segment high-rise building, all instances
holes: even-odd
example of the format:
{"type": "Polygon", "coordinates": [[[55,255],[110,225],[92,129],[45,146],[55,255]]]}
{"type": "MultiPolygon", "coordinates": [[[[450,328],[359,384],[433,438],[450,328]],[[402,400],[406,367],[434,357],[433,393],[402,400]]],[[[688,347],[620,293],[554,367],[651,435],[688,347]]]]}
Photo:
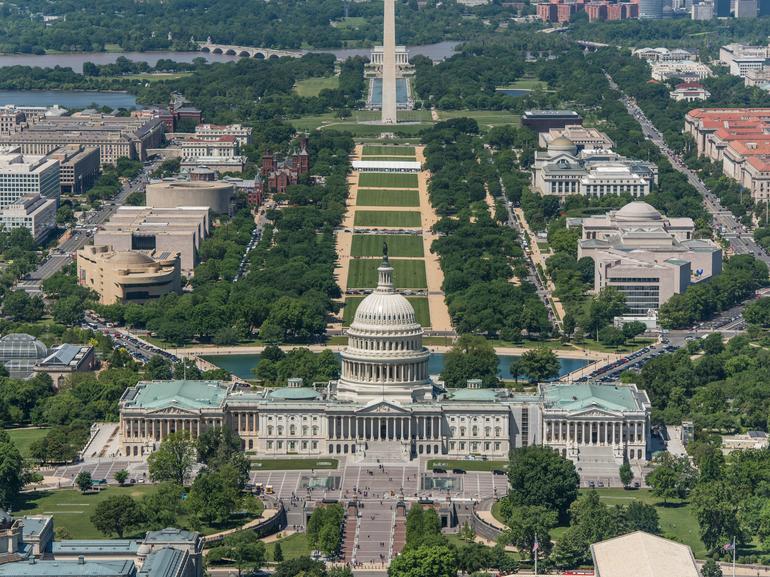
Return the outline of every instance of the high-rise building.
{"type": "Polygon", "coordinates": [[[58,203],[60,192],[60,174],[59,161],[48,157],[22,154],[19,147],[0,148],[0,209],[8,207],[25,195],[41,195],[58,203]]]}
{"type": "Polygon", "coordinates": [[[715,0],[715,17],[730,17],[730,7],[731,3],[730,0],[715,0]]]}
{"type": "Polygon", "coordinates": [[[711,20],[714,16],[714,4],[711,2],[703,2],[698,4],[693,4],[691,8],[691,20],[711,20]]]}
{"type": "Polygon", "coordinates": [[[639,0],[639,19],[663,19],[663,0],[639,0]]]}
{"type": "Polygon", "coordinates": [[[758,5],[757,0],[735,0],[735,17],[744,19],[747,18],[756,18],[758,13],[758,5]]]}

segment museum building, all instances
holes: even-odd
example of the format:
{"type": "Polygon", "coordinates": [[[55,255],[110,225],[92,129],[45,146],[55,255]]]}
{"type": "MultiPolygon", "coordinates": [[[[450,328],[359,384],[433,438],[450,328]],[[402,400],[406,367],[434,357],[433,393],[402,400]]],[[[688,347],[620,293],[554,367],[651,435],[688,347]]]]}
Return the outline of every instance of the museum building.
{"type": "Polygon", "coordinates": [[[143,461],[171,432],[186,431],[194,438],[211,427],[229,427],[241,437],[244,451],[264,457],[349,455],[352,459],[370,462],[407,461],[427,454],[460,458],[474,456],[504,459],[513,448],[545,444],[574,460],[590,454],[592,462],[603,459],[607,464],[646,460],[648,446],[650,403],[646,393],[631,385],[583,383],[572,384],[542,383],[534,393],[520,394],[506,388],[481,388],[481,380],[469,380],[465,389],[447,389],[427,372],[430,353],[422,344],[423,330],[408,299],[396,292],[392,281],[393,270],[386,255],[380,265],[378,287],[360,303],[348,332],[348,346],[341,352],[342,364],[340,380],[306,387],[300,379],[289,379],[288,387],[255,389],[218,381],[145,381],[127,389],[120,401],[120,446],[125,457],[143,461]]]}

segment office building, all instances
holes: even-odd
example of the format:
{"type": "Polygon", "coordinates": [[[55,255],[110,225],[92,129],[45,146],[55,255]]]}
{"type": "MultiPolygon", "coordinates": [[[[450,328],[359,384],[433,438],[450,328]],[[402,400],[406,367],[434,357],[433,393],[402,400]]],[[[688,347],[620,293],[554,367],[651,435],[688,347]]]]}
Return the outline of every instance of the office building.
{"type": "Polygon", "coordinates": [[[100,170],[100,161],[99,148],[94,146],[88,147],[78,144],[69,144],[56,149],[46,155],[50,159],[58,160],[60,172],[60,182],[61,192],[73,194],[83,194],[93,186],[99,176],[100,170]]]}
{"type": "Polygon", "coordinates": [[[5,208],[14,203],[21,197],[27,195],[41,195],[58,203],[60,192],[60,170],[58,160],[38,155],[22,153],[19,146],[8,146],[4,148],[0,146],[0,209],[5,208]]]}
{"type": "Polygon", "coordinates": [[[756,18],[758,15],[759,6],[757,0],[735,0],[734,9],[734,17],[743,19],[748,18],[756,18]]]}
{"type": "Polygon", "coordinates": [[[770,83],[770,67],[764,67],[762,68],[756,68],[746,71],[744,78],[744,86],[756,86],[767,90],[767,87],[770,83]]]}
{"type": "Polygon", "coordinates": [[[524,112],[521,118],[521,124],[537,132],[546,132],[554,128],[562,129],[569,125],[583,125],[583,119],[577,112],[569,110],[530,110],[524,112]]]}
{"type": "Polygon", "coordinates": [[[685,133],[691,135],[695,141],[697,153],[720,165],[724,175],[735,180],[749,191],[754,201],[770,201],[770,108],[705,109],[701,108],[689,111],[685,117],[685,133]]]}
{"type": "Polygon", "coordinates": [[[164,208],[121,206],[113,215],[94,235],[94,245],[108,245],[116,252],[135,251],[154,251],[162,261],[178,252],[182,274],[191,276],[197,261],[197,252],[202,240],[208,236],[210,228],[209,209],[205,207],[188,207],[164,208]]]}
{"type": "Polygon", "coordinates": [[[656,62],[696,61],[696,54],[683,49],[670,49],[663,47],[651,48],[647,47],[634,50],[632,54],[636,57],[651,63],[656,62]]]}
{"type": "Polygon", "coordinates": [[[719,58],[720,63],[728,67],[731,75],[745,77],[751,71],[762,70],[769,61],[770,53],[768,46],[755,46],[733,43],[720,47],[719,58]]]}
{"type": "Polygon", "coordinates": [[[719,18],[726,18],[730,16],[731,10],[731,0],[715,0],[715,16],[719,18]]]}
{"type": "Polygon", "coordinates": [[[27,228],[35,241],[40,243],[56,226],[56,218],[57,204],[56,200],[47,198],[38,194],[26,194],[0,210],[0,228],[7,230],[18,228],[27,228]]]}
{"type": "Polygon", "coordinates": [[[669,92],[670,98],[677,101],[693,102],[706,100],[711,96],[710,92],[700,83],[694,83],[681,83],[676,85],[675,90],[669,92]]]}
{"type": "Polygon", "coordinates": [[[550,140],[547,151],[537,151],[531,170],[531,189],[542,195],[555,195],[562,198],[572,195],[600,197],[611,194],[629,194],[634,197],[645,197],[657,183],[658,170],[654,164],[639,160],[628,159],[610,150],[596,149],[584,149],[578,152],[577,147],[570,139],[563,135],[550,140]]]}
{"type": "Polygon", "coordinates": [[[638,4],[639,6],[639,19],[664,19],[663,0],[639,0],[638,4]]]}
{"type": "Polygon", "coordinates": [[[233,136],[219,136],[207,138],[192,138],[183,140],[180,144],[181,154],[183,158],[220,157],[231,158],[237,156],[239,149],[238,140],[233,136]]]}
{"type": "Polygon", "coordinates": [[[582,238],[578,244],[578,258],[589,257],[593,259],[595,267],[594,290],[597,292],[606,287],[614,287],[625,295],[629,313],[633,315],[645,315],[658,309],[674,295],[684,292],[689,285],[719,274],[722,268],[722,251],[713,241],[694,239],[695,225],[691,218],[667,218],[647,203],[636,201],[601,216],[567,219],[567,227],[582,226],[582,238]]]}
{"type": "Polygon", "coordinates": [[[205,181],[188,179],[181,177],[150,181],[146,188],[146,205],[157,208],[175,208],[179,206],[185,206],[208,207],[213,213],[228,214],[235,191],[234,186],[225,180],[205,181]]]}
{"type": "Polygon", "coordinates": [[[80,114],[64,117],[46,117],[21,131],[11,134],[0,135],[0,146],[7,145],[20,147],[22,154],[45,155],[62,146],[73,144],[99,148],[100,160],[101,164],[115,164],[118,158],[125,157],[134,160],[146,160],[148,149],[156,148],[162,143],[164,132],[164,123],[158,118],[117,117],[99,114],[80,114]]]}
{"type": "Polygon", "coordinates": [[[673,61],[657,62],[651,63],[651,78],[658,81],[663,82],[676,78],[686,81],[700,81],[713,75],[711,69],[705,64],[688,60],[682,60],[678,61],[673,61]]]}
{"type": "Polygon", "coordinates": [[[110,246],[87,245],[77,252],[78,283],[98,293],[102,304],[129,303],[140,303],[159,298],[167,294],[181,292],[180,254],[165,252],[114,251],[110,246]]]}
{"type": "Polygon", "coordinates": [[[221,137],[233,137],[239,146],[251,144],[252,140],[252,133],[253,129],[239,124],[224,125],[204,124],[200,124],[195,127],[195,138],[202,140],[217,140],[221,137]]]}
{"type": "Polygon", "coordinates": [[[702,2],[697,4],[692,4],[690,14],[692,20],[700,21],[704,21],[713,19],[715,14],[714,15],[715,8],[713,2],[702,2]]]}

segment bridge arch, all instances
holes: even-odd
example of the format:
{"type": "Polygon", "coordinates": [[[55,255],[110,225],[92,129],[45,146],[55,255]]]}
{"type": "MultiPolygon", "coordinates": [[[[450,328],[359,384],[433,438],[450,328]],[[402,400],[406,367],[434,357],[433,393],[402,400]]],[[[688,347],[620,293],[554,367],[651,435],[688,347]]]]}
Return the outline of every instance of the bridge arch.
{"type": "Polygon", "coordinates": [[[232,49],[232,48],[225,50],[225,55],[235,56],[236,54],[235,50],[232,49]]]}
{"type": "Polygon", "coordinates": [[[250,57],[251,55],[248,51],[244,50],[243,50],[238,53],[239,58],[240,57],[250,57]]]}
{"type": "Polygon", "coordinates": [[[214,54],[223,54],[223,50],[221,48],[217,47],[212,50],[213,55],[214,54]]]}
{"type": "Polygon", "coordinates": [[[208,53],[212,51],[207,47],[208,46],[204,46],[201,48],[201,52],[208,53]]]}
{"type": "Polygon", "coordinates": [[[259,51],[255,51],[252,55],[252,57],[260,60],[264,60],[266,57],[264,53],[259,51]]]}

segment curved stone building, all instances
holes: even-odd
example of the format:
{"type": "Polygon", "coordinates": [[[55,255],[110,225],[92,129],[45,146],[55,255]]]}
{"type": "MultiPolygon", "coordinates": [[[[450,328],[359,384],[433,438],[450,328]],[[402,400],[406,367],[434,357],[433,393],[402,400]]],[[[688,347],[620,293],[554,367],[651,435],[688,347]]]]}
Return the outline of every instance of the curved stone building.
{"type": "Polygon", "coordinates": [[[146,205],[156,208],[174,208],[182,206],[208,207],[212,212],[228,214],[230,208],[230,204],[234,194],[234,188],[232,184],[222,181],[180,180],[171,179],[165,179],[161,181],[152,182],[146,186],[146,205]]]}

